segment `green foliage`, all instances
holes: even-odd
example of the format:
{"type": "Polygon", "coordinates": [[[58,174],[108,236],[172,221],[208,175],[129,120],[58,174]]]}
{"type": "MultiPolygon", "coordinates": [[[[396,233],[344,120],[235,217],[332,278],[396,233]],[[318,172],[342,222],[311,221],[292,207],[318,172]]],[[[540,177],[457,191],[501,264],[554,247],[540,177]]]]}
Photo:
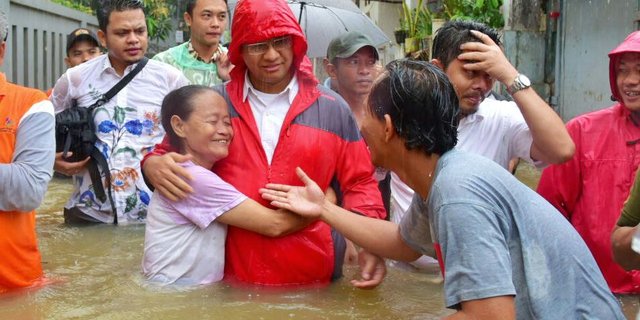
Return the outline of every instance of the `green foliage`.
{"type": "Polygon", "coordinates": [[[443,11],[446,17],[451,20],[472,20],[483,23],[493,28],[498,29],[504,27],[504,20],[500,8],[503,2],[502,0],[443,0],[443,11]]]}
{"type": "Polygon", "coordinates": [[[423,0],[418,0],[417,8],[409,8],[406,2],[402,2],[403,16],[401,19],[401,28],[407,32],[407,37],[414,38],[423,38],[431,34],[431,13],[427,7],[423,6],[423,0]]]}
{"type": "Polygon", "coordinates": [[[56,3],[62,5],[66,7],[80,11],[87,14],[94,15],[94,11],[91,9],[90,5],[90,1],[68,0],[50,0],[54,3],[56,3]]]}
{"type": "Polygon", "coordinates": [[[416,25],[416,36],[419,38],[425,38],[432,34],[432,15],[430,11],[425,7],[420,7],[413,10],[417,10],[418,19],[416,25]]]}
{"type": "MultiPolygon", "coordinates": [[[[152,40],[164,40],[168,38],[173,28],[171,17],[175,14],[177,9],[176,0],[143,0],[149,37],[152,40]]],[[[94,16],[101,0],[51,0],[51,1],[62,5],[94,16]]]]}
{"type": "Polygon", "coordinates": [[[144,0],[144,4],[149,38],[153,40],[164,40],[168,38],[173,28],[171,17],[172,12],[176,10],[176,6],[171,4],[175,1],[159,0],[144,0]]]}

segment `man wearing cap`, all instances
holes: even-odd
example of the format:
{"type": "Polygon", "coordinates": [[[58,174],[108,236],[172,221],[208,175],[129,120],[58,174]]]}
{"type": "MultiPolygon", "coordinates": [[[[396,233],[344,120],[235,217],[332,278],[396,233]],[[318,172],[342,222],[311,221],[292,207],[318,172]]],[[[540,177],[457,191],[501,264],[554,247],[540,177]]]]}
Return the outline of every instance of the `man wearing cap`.
{"type": "Polygon", "coordinates": [[[331,79],[331,87],[344,98],[350,107],[357,122],[359,127],[364,113],[366,109],[367,96],[371,90],[374,79],[377,77],[379,70],[379,54],[375,46],[367,36],[357,31],[351,31],[335,38],[331,41],[327,50],[327,58],[328,62],[325,66],[325,70],[329,75],[331,79]]]}
{"type": "MultiPolygon", "coordinates": [[[[85,28],[77,28],[67,35],[67,56],[63,59],[68,68],[74,67],[91,59],[101,55],[102,53],[101,47],[96,35],[93,31],[85,28]]],[[[53,89],[52,87],[46,91],[46,96],[51,96],[53,89]]]]}
{"type": "Polygon", "coordinates": [[[93,31],[85,28],[79,28],[72,31],[67,37],[67,55],[64,60],[68,68],[74,67],[93,58],[101,55],[102,53],[100,44],[96,35],[93,31]]]}
{"type": "MultiPolygon", "coordinates": [[[[366,108],[367,98],[371,90],[373,82],[379,71],[379,54],[376,47],[368,37],[361,32],[351,31],[338,36],[331,41],[327,49],[327,55],[324,61],[324,69],[330,77],[324,82],[326,86],[339,94],[348,104],[360,129],[361,119],[366,108]]],[[[351,241],[346,241],[345,263],[354,264],[357,260],[357,252],[351,241]]],[[[383,197],[385,208],[388,212],[389,185],[385,175],[381,175],[379,187],[383,197]]],[[[334,182],[331,187],[337,192],[339,201],[341,201],[341,193],[338,185],[334,182]]]]}
{"type": "MultiPolygon", "coordinates": [[[[37,244],[35,224],[35,210],[44,198],[48,183],[51,179],[55,148],[53,106],[39,90],[18,86],[8,82],[4,74],[0,73],[0,182],[0,245],[0,294],[18,288],[33,286],[40,282],[42,275],[41,257],[37,244]]],[[[0,10],[0,66],[4,59],[8,29],[8,22],[4,13],[0,10]]]]}
{"type": "Polygon", "coordinates": [[[232,67],[227,56],[227,49],[219,42],[227,27],[228,19],[227,0],[188,0],[184,20],[191,30],[191,39],[184,43],[157,54],[152,58],[171,65],[182,71],[186,78],[193,84],[208,86],[214,86],[230,79],[229,72],[232,67]]]}

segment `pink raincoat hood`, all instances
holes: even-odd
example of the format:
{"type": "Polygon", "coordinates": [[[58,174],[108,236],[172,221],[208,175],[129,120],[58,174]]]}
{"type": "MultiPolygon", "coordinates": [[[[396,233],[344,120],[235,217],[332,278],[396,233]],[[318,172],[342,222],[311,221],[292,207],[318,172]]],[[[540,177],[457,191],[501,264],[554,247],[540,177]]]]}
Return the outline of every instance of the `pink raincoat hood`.
{"type": "Polygon", "coordinates": [[[615,97],[618,102],[622,104],[623,102],[618,91],[616,83],[616,76],[615,67],[616,61],[619,56],[624,53],[631,52],[635,52],[640,53],[640,31],[636,31],[627,36],[627,37],[620,45],[611,51],[610,51],[608,55],[610,59],[609,69],[610,73],[610,85],[613,97],[615,97]]]}
{"type": "Polygon", "coordinates": [[[293,59],[292,68],[297,69],[302,78],[312,79],[317,83],[312,70],[312,64],[306,56],[307,46],[307,41],[296,19],[287,3],[283,0],[239,0],[234,12],[231,34],[232,38],[229,49],[229,59],[235,66],[231,73],[231,77],[240,79],[244,77],[246,66],[242,57],[242,45],[265,41],[272,38],[288,35],[293,36],[293,59]]]}

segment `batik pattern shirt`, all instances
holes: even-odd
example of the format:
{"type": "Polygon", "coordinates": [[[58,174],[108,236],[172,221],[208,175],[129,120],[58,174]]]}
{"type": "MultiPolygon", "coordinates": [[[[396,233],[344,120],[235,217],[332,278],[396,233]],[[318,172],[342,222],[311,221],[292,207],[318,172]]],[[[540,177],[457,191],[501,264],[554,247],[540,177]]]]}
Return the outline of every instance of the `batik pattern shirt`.
{"type": "MultiPolygon", "coordinates": [[[[145,67],[122,89],[110,100],[95,110],[94,118],[97,135],[96,146],[106,158],[111,175],[111,189],[118,216],[118,223],[129,223],[144,222],[151,193],[141,176],[140,161],[143,156],[162,140],[164,130],[160,123],[160,111],[162,100],[167,93],[188,84],[187,80],[177,69],[156,61],[149,61],[145,67]]],[[[80,107],[89,107],[103,94],[112,88],[122,77],[117,75],[106,54],[68,70],[57,82],[51,97],[56,113],[69,108],[75,99],[80,107]]],[[[109,200],[103,202],[97,199],[88,170],[84,170],[73,177],[74,191],[65,208],[77,207],[86,214],[104,223],[112,223],[114,218],[109,200]]],[[[129,73],[137,64],[132,64],[125,69],[123,76],[129,73]]],[[[103,184],[106,183],[102,172],[103,184]]]]}

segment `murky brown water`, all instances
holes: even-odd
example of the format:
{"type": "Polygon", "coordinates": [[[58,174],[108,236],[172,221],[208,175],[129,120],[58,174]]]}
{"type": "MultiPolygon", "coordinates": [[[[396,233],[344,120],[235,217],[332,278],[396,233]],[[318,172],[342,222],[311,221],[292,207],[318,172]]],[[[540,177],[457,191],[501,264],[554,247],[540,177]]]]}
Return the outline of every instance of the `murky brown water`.
{"type": "MultiPolygon", "coordinates": [[[[46,276],[61,281],[38,290],[26,291],[0,297],[0,319],[231,319],[437,319],[452,312],[443,307],[442,289],[437,271],[430,273],[417,273],[391,267],[383,284],[377,290],[367,291],[352,288],[348,281],[356,272],[355,268],[348,268],[345,278],[324,288],[278,291],[255,288],[243,288],[231,287],[223,283],[191,290],[163,289],[146,286],[139,272],[143,246],[144,226],[117,227],[106,225],[83,227],[71,227],[63,224],[61,209],[71,190],[68,180],[53,178],[45,200],[38,212],[38,235],[46,276]]],[[[539,173],[529,165],[518,168],[518,177],[530,186],[536,186],[539,173]]],[[[638,297],[630,296],[621,298],[627,316],[632,319],[638,309],[638,297]]]]}

